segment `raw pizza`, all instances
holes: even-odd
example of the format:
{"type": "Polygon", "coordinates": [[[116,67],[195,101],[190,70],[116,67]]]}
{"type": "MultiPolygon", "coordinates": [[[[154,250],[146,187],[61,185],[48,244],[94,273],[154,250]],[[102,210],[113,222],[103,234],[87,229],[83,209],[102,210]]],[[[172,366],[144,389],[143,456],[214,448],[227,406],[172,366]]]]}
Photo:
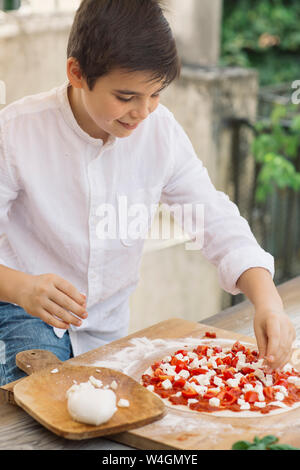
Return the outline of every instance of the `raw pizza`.
{"type": "MultiPolygon", "coordinates": [[[[289,364],[281,370],[270,370],[263,365],[263,359],[259,359],[257,350],[249,345],[247,346],[237,341],[231,347],[227,346],[214,345],[212,340],[211,344],[201,344],[191,349],[186,348],[180,349],[158,361],[152,364],[142,376],[141,383],[149,390],[160,396],[168,405],[191,411],[218,414],[229,416],[253,416],[271,414],[287,411],[300,405],[300,373],[289,364]]],[[[205,337],[216,338],[215,333],[206,332],[205,337]]]]}

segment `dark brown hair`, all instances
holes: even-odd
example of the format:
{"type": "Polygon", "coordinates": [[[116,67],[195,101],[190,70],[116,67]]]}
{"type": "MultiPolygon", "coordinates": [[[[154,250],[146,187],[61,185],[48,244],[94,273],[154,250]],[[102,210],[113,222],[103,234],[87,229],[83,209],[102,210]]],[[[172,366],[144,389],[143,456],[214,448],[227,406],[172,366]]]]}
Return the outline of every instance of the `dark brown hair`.
{"type": "Polygon", "coordinates": [[[67,51],[68,57],[73,57],[77,59],[84,77],[91,91],[97,79],[116,68],[120,68],[129,71],[140,71],[151,72],[151,80],[163,81],[165,87],[180,76],[180,63],[174,38],[170,26],[163,13],[163,3],[159,0],[83,0],[76,14],[70,34],[67,51]]]}

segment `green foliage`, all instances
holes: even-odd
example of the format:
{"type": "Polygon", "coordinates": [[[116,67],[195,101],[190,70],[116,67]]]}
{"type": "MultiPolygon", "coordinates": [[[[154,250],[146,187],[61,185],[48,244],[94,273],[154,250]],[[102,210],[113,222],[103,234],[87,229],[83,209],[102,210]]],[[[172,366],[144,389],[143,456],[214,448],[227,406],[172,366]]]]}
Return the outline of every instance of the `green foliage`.
{"type": "Polygon", "coordinates": [[[278,444],[278,438],[272,435],[268,435],[260,439],[255,435],[253,442],[245,441],[238,441],[232,445],[232,450],[300,450],[300,449],[294,447],[288,444],[278,444]]]}
{"type": "Polygon", "coordinates": [[[289,0],[240,0],[224,0],[223,5],[223,19],[221,65],[236,66],[256,68],[259,72],[261,85],[289,82],[300,77],[300,64],[298,59],[300,50],[300,32],[299,28],[300,14],[300,2],[289,0]]]}
{"type": "Polygon", "coordinates": [[[266,123],[261,121],[256,124],[257,136],[254,140],[252,146],[252,151],[255,158],[261,167],[258,177],[256,195],[256,202],[261,203],[266,201],[268,195],[272,193],[275,187],[282,189],[290,188],[296,191],[300,191],[300,174],[296,169],[294,162],[298,156],[300,149],[300,115],[298,114],[292,117],[289,128],[282,125],[282,119],[286,117],[289,111],[289,107],[280,106],[276,106],[271,115],[270,123],[266,123]]]}

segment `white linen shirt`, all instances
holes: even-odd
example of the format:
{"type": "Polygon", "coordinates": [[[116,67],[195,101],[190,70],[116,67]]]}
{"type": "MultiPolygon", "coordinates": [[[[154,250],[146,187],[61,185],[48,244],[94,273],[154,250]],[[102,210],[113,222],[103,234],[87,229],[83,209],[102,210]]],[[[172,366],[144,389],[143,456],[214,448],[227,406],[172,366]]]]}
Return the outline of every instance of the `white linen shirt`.
{"type": "MultiPolygon", "coordinates": [[[[144,239],[130,240],[120,237],[114,240],[101,240],[97,235],[97,224],[100,219],[96,208],[105,203],[117,207],[118,196],[125,195],[131,203],[144,203],[148,207],[157,203],[173,204],[200,203],[204,205],[205,217],[203,255],[217,267],[221,288],[232,294],[240,293],[235,284],[242,273],[252,267],[264,267],[274,276],[274,258],[259,246],[246,220],[242,218],[236,205],[223,193],[216,190],[185,132],[168,109],[161,104],[128,138],[110,137],[104,146],[101,139],[91,138],[76,122],[68,100],[68,82],[48,92],[26,97],[5,107],[0,113],[0,263],[8,267],[35,275],[54,273],[66,279],[87,296],[88,317],[79,328],[72,325],[69,330],[74,356],[119,338],[127,334],[129,321],[129,297],[138,284],[144,239]]],[[[54,327],[55,332],[60,338],[65,331],[54,327]]]]}

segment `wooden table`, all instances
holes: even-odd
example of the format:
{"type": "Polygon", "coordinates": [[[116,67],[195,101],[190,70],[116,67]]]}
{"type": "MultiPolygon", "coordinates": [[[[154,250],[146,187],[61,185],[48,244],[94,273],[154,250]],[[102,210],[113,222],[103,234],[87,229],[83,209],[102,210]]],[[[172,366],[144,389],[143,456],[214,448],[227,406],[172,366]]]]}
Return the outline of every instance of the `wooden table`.
{"type": "MultiPolygon", "coordinates": [[[[28,415],[23,410],[16,406],[0,403],[0,450],[8,449],[29,450],[102,450],[130,449],[129,447],[109,440],[101,438],[81,441],[72,441],[61,438],[55,435],[43,427],[28,415]]],[[[245,301],[235,306],[227,309],[216,315],[200,321],[201,323],[236,332],[249,336],[254,336],[252,323],[253,311],[253,307],[249,301],[245,301]]],[[[277,287],[284,302],[286,312],[290,317],[295,327],[297,335],[297,340],[300,341],[300,276],[277,287]]]]}

